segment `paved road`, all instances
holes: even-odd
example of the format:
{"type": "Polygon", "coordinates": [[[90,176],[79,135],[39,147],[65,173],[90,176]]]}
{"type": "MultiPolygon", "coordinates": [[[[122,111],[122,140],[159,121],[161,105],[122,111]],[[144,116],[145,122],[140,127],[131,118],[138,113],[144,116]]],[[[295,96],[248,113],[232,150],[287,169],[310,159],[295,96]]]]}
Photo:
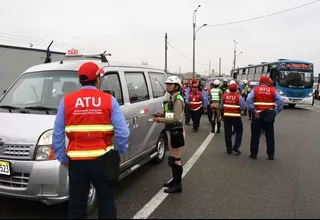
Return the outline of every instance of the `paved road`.
{"type": "MultiPolygon", "coordinates": [[[[199,133],[193,133],[188,126],[187,135],[187,145],[184,149],[184,163],[196,162],[185,176],[183,180],[184,193],[180,194],[170,195],[163,200],[162,183],[170,177],[169,169],[166,162],[160,165],[149,163],[119,183],[117,189],[117,201],[119,218],[132,218],[142,209],[144,214],[153,211],[148,218],[285,218],[320,218],[320,177],[319,173],[320,163],[320,151],[318,147],[319,133],[317,120],[320,112],[320,102],[316,101],[313,107],[305,106],[293,109],[286,109],[278,116],[276,124],[276,157],[274,161],[268,161],[265,152],[265,138],[261,137],[261,148],[258,160],[254,161],[249,158],[250,126],[248,119],[244,117],[244,131],[242,150],[243,154],[239,156],[226,154],[224,146],[223,133],[214,135],[206,149],[203,143],[210,133],[206,115],[203,119],[199,133]],[[155,203],[149,203],[152,198],[155,203]],[[195,161],[199,155],[199,160],[195,161]],[[204,150],[203,154],[199,151],[204,150]],[[144,208],[147,203],[148,207],[144,208]]],[[[66,218],[67,203],[48,207],[39,203],[5,198],[0,198],[0,218],[34,218],[38,219],[57,218],[66,218]]],[[[95,212],[90,218],[96,218],[95,212]]]]}

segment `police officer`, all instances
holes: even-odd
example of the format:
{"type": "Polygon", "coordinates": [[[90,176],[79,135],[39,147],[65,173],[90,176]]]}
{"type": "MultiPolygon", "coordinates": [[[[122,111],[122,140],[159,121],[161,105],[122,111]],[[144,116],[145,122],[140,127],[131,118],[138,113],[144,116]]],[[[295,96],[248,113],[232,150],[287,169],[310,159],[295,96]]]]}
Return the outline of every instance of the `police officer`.
{"type": "MultiPolygon", "coordinates": [[[[250,82],[249,85],[246,85],[243,90],[241,94],[245,101],[246,101],[248,96],[252,91],[254,86],[254,82],[250,82]]],[[[252,112],[249,108],[249,110],[247,109],[246,108],[244,116],[245,115],[247,115],[247,110],[249,111],[249,120],[253,119],[252,118],[252,112]]]]}
{"type": "Polygon", "coordinates": [[[246,104],[242,97],[237,92],[238,88],[237,84],[230,84],[229,87],[230,93],[228,93],[224,94],[222,99],[221,106],[224,110],[224,121],[225,139],[226,149],[228,154],[231,154],[233,150],[238,156],[242,153],[239,150],[239,149],[241,145],[243,132],[243,126],[241,118],[241,110],[247,109],[246,108],[246,104]],[[233,127],[236,135],[234,144],[232,147],[232,136],[233,130],[232,132],[233,127]]]}
{"type": "Polygon", "coordinates": [[[168,163],[172,170],[172,174],[173,176],[172,180],[164,184],[164,187],[169,187],[163,191],[166,193],[173,193],[182,192],[182,177],[183,169],[181,161],[181,147],[185,144],[177,144],[177,142],[184,141],[183,116],[184,108],[184,104],[183,99],[179,91],[181,86],[181,82],[179,78],[175,76],[170,76],[166,81],[166,90],[170,95],[169,100],[165,102],[164,107],[164,113],[156,115],[153,120],[156,122],[165,124],[165,128],[168,139],[169,151],[168,163]],[[178,127],[181,130],[177,129],[178,136],[172,138],[171,132],[173,129],[178,127]]]}
{"type": "Polygon", "coordinates": [[[189,94],[189,99],[186,100],[186,101],[190,106],[191,117],[193,122],[193,131],[196,132],[197,132],[200,124],[202,114],[203,114],[204,109],[208,108],[207,107],[207,99],[203,94],[202,92],[198,91],[198,86],[197,84],[193,84],[192,86],[192,90],[189,94]]]}
{"type": "Polygon", "coordinates": [[[223,92],[224,93],[225,93],[229,86],[228,84],[228,80],[227,79],[223,79],[223,83],[220,87],[220,88],[223,92]]]}
{"type": "Polygon", "coordinates": [[[209,95],[210,105],[211,103],[210,107],[212,110],[212,123],[211,121],[212,129],[211,133],[215,133],[215,128],[216,122],[217,120],[217,133],[220,133],[221,119],[220,103],[222,98],[223,94],[222,90],[218,87],[220,87],[220,82],[218,79],[214,81],[214,85],[212,89],[210,91],[209,95]]]}
{"type": "Polygon", "coordinates": [[[213,87],[214,89],[214,83],[212,82],[211,81],[210,86],[207,90],[208,105],[207,106],[207,114],[209,122],[212,123],[212,114],[213,116],[212,110],[210,106],[210,92],[213,87]]]}
{"type": "Polygon", "coordinates": [[[265,132],[268,158],[270,160],[274,160],[275,149],[274,128],[274,124],[275,116],[283,109],[284,103],[281,97],[276,90],[275,87],[270,86],[270,78],[266,76],[262,76],[259,80],[260,86],[256,87],[249,95],[247,99],[247,103],[249,107],[253,112],[254,117],[251,123],[251,138],[250,151],[251,153],[250,158],[257,159],[258,152],[259,148],[259,141],[261,133],[261,129],[263,128],[265,132]],[[276,107],[274,106],[276,102],[276,107]]]}
{"type": "Polygon", "coordinates": [[[86,213],[87,201],[91,182],[96,189],[98,196],[99,209],[98,218],[117,218],[114,195],[115,191],[115,179],[110,179],[110,174],[111,170],[106,171],[107,165],[113,163],[115,170],[119,170],[120,163],[122,162],[122,156],[128,149],[127,142],[129,131],[123,114],[116,99],[109,94],[99,91],[100,79],[100,74],[104,72],[93,62],[87,62],[80,66],[78,73],[79,80],[82,86],[81,90],[65,95],[60,104],[54,125],[52,147],[58,160],[63,166],[68,167],[69,175],[69,203],[68,218],[75,219],[82,219],[86,217],[86,213]],[[69,140],[67,150],[65,145],[65,132],[69,140]],[[114,150],[113,140],[114,134],[117,148],[117,151],[114,150]],[[115,153],[120,155],[111,158],[115,153]]]}

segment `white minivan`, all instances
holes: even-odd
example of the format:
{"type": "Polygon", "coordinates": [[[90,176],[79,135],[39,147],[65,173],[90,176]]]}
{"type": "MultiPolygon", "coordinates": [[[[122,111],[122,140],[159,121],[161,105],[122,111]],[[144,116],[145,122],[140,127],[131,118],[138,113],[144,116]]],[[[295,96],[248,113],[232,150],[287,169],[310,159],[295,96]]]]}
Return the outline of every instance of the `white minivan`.
{"type": "MultiPolygon", "coordinates": [[[[167,141],[163,125],[149,121],[153,113],[163,110],[163,102],[166,97],[165,85],[166,75],[164,71],[147,66],[113,62],[108,62],[105,56],[88,58],[80,55],[74,59],[67,58],[58,62],[50,62],[32,67],[25,71],[11,86],[0,99],[0,196],[34,200],[40,201],[48,205],[59,203],[68,200],[68,180],[67,169],[62,168],[60,164],[56,159],[51,147],[52,141],[52,131],[58,106],[64,95],[79,89],[80,85],[77,75],[77,71],[84,62],[93,61],[104,70],[101,83],[101,90],[112,94],[118,101],[126,119],[127,125],[130,129],[130,136],[128,141],[129,149],[124,156],[124,162],[121,166],[121,173],[120,178],[124,177],[150,160],[160,163],[164,160],[167,147],[167,141]]],[[[96,195],[95,190],[92,186],[88,199],[88,211],[93,210],[96,203],[96,195]]]]}

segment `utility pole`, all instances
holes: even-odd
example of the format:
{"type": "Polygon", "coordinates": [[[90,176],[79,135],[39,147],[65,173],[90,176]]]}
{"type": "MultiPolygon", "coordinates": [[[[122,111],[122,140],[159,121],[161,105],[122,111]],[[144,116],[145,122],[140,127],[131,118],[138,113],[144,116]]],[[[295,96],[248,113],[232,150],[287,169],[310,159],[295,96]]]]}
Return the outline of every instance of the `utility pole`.
{"type": "MultiPolygon", "coordinates": [[[[195,78],[195,29],[196,23],[195,24],[195,19],[194,17],[193,28],[193,78],[195,78]]],[[[196,15],[196,10],[195,13],[196,15]]]]}
{"type": "Polygon", "coordinates": [[[235,69],[236,65],[236,46],[238,43],[238,42],[234,40],[234,58],[233,65],[233,69],[235,69]]]}
{"type": "Polygon", "coordinates": [[[165,33],[165,72],[167,75],[167,70],[168,72],[167,67],[167,54],[168,47],[167,43],[168,45],[167,40],[167,33],[165,33]]]}
{"type": "Polygon", "coordinates": [[[221,56],[219,59],[219,76],[221,76],[221,56]]]}
{"type": "Polygon", "coordinates": [[[208,75],[212,74],[211,73],[211,61],[209,61],[209,71],[208,75]]]}

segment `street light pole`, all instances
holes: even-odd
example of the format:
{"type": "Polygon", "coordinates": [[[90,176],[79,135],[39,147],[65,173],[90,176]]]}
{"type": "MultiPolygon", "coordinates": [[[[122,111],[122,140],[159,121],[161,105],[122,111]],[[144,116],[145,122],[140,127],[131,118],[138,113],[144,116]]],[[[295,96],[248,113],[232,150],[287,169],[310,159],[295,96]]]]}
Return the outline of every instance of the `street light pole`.
{"type": "Polygon", "coordinates": [[[196,33],[196,29],[195,31],[196,25],[196,14],[197,10],[201,7],[201,5],[197,5],[199,6],[194,10],[193,17],[193,78],[195,78],[195,47],[196,33]]]}

